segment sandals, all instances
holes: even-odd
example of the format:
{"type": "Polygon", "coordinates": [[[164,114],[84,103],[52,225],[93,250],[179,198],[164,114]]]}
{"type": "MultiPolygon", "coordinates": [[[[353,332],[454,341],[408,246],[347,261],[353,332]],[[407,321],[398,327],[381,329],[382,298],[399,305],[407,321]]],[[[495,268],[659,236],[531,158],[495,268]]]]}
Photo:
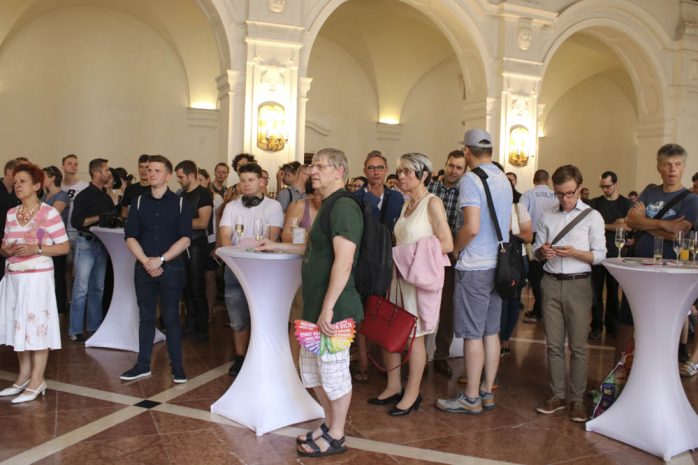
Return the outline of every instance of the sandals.
{"type": "MultiPolygon", "coordinates": [[[[296,437],[296,441],[297,445],[300,445],[308,442],[313,441],[313,436],[314,430],[311,430],[306,433],[305,439],[301,439],[300,437],[296,437]]],[[[329,431],[329,427],[324,422],[320,425],[320,429],[322,433],[323,434],[328,433],[329,431]]]]}
{"type": "Polygon", "coordinates": [[[361,370],[354,374],[353,379],[355,382],[360,383],[367,383],[369,380],[369,378],[367,370],[361,370]]]}
{"type": "Polygon", "coordinates": [[[349,449],[344,445],[345,441],[345,436],[340,439],[335,439],[330,436],[328,432],[323,432],[322,437],[329,447],[324,451],[322,451],[315,441],[311,439],[310,441],[304,443],[312,449],[312,452],[307,452],[299,447],[297,450],[298,455],[304,457],[312,457],[310,458],[331,456],[344,453],[349,449]]]}

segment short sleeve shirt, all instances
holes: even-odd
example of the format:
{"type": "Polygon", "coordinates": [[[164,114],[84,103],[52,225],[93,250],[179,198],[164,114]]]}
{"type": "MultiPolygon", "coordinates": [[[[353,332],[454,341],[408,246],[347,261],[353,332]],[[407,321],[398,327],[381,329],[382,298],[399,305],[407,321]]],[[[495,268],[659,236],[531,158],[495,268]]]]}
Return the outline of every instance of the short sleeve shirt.
{"type": "Polygon", "coordinates": [[[66,225],[66,230],[69,232],[75,231],[75,229],[72,225],[72,215],[74,206],[73,201],[74,203],[75,198],[80,192],[88,187],[89,183],[85,181],[79,181],[74,184],[70,185],[63,184],[61,187],[62,190],[67,193],[70,200],[68,218],[70,219],[66,225]]]}
{"type": "MultiPolygon", "coordinates": [[[[475,173],[469,172],[461,178],[459,203],[461,209],[465,207],[478,207],[480,211],[480,226],[478,234],[461,252],[456,268],[460,270],[487,270],[496,268],[498,243],[499,243],[488,206],[487,199],[481,179],[475,173]]],[[[510,182],[503,172],[492,163],[485,163],[480,166],[488,176],[487,180],[493,201],[503,241],[508,242],[509,236],[511,213],[513,202],[513,194],[510,182]]]]}
{"type": "Polygon", "coordinates": [[[263,200],[259,205],[249,208],[244,206],[241,198],[235,200],[230,202],[225,206],[220,222],[219,226],[234,228],[236,215],[243,217],[244,231],[242,237],[249,238],[254,236],[254,220],[260,218],[267,224],[271,226],[283,228],[284,220],[284,216],[281,204],[277,201],[265,196],[263,200]]]}
{"type": "MultiPolygon", "coordinates": [[[[600,196],[591,200],[589,205],[596,210],[602,215],[605,224],[609,224],[614,223],[617,219],[626,217],[632,205],[632,201],[623,196],[619,196],[616,200],[607,200],[604,196],[600,196]]],[[[605,231],[607,256],[612,257],[617,256],[618,252],[615,242],[615,231],[605,231]]]]}
{"type": "MultiPolygon", "coordinates": [[[[688,221],[695,225],[698,218],[698,195],[691,193],[672,207],[664,214],[662,218],[655,218],[662,208],[677,195],[686,190],[685,188],[675,192],[664,192],[662,186],[650,185],[640,194],[639,201],[643,202],[647,218],[654,219],[672,220],[682,216],[688,221]]],[[[641,257],[652,257],[654,244],[654,240],[652,234],[642,234],[636,246],[636,256],[641,257]]],[[[663,258],[674,258],[675,255],[672,249],[672,241],[665,240],[663,258]]]]}
{"type": "Polygon", "coordinates": [[[52,207],[57,202],[63,202],[66,206],[60,214],[62,220],[64,224],[67,224],[69,211],[70,199],[68,195],[65,191],[60,190],[54,195],[50,197],[46,195],[43,200],[46,204],[52,207]]]}
{"type": "MultiPolygon", "coordinates": [[[[358,259],[361,240],[363,233],[363,216],[358,204],[350,198],[341,198],[336,200],[330,213],[330,230],[329,234],[323,230],[322,221],[315,221],[311,229],[302,265],[302,284],[304,304],[303,319],[314,323],[318,320],[329,284],[331,271],[334,260],[333,237],[340,236],[350,241],[356,245],[353,267],[346,285],[336,302],[332,322],[335,323],[347,318],[353,318],[358,324],[363,318],[363,308],[359,294],[355,287],[354,270],[358,259]]],[[[323,211],[329,200],[344,190],[340,189],[323,201],[315,219],[322,218],[323,211]]]]}
{"type": "Polygon", "coordinates": [[[136,200],[139,196],[146,192],[150,191],[150,186],[144,186],[139,183],[138,182],[130,185],[126,187],[123,197],[121,207],[130,207],[136,200]]]}
{"type": "MultiPolygon", "coordinates": [[[[68,241],[66,230],[60,215],[57,210],[45,203],[41,203],[39,210],[28,224],[22,226],[18,223],[17,214],[19,207],[14,207],[8,211],[3,242],[12,242],[18,244],[37,244],[40,240],[42,245],[50,245],[62,243],[68,241]]],[[[23,269],[30,270],[39,270],[50,269],[54,266],[51,257],[37,254],[26,256],[12,256],[7,259],[8,263],[12,265],[24,264],[23,269]]]]}

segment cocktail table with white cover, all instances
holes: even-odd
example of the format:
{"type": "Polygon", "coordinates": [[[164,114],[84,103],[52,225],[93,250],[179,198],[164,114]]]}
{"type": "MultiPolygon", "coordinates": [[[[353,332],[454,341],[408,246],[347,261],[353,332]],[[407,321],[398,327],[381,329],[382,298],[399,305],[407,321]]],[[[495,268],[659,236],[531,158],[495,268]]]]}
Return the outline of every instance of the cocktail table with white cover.
{"type": "Polygon", "coordinates": [[[635,352],[631,372],[622,393],[612,406],[600,416],[586,423],[586,430],[596,432],[628,444],[660,457],[667,461],[672,457],[687,450],[698,447],[698,416],[688,400],[681,383],[677,363],[677,348],[684,320],[691,305],[698,296],[698,267],[678,266],[669,261],[659,265],[651,265],[651,259],[608,259],[602,263],[620,284],[630,304],[634,320],[635,342],[635,352]]]}
{"type": "Polygon", "coordinates": [[[246,296],[251,316],[251,338],[242,369],[231,386],[222,397],[211,406],[211,411],[252,429],[259,436],[289,425],[324,417],[323,409],[308,393],[301,382],[292,359],[288,337],[288,321],[291,303],[301,281],[300,271],[301,257],[294,254],[249,252],[233,246],[218,248],[217,253],[237,277],[246,296]]]}
{"type": "MultiPolygon", "coordinates": [[[[114,279],[113,294],[108,312],[99,328],[85,343],[86,347],[108,348],[138,352],[139,348],[139,310],[135,294],[134,275],[135,258],[126,247],[123,228],[113,228],[93,227],[89,230],[96,235],[104,245],[108,252],[112,262],[114,279]]],[[[154,344],[165,340],[165,335],[156,328],[154,344]]]]}

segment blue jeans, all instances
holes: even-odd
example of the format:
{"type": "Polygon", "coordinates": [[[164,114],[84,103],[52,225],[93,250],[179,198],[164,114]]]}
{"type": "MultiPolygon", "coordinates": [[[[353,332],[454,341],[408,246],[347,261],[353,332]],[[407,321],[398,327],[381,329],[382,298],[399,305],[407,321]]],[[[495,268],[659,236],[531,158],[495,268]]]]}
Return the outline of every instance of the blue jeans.
{"type": "Polygon", "coordinates": [[[107,261],[107,252],[103,245],[96,237],[92,241],[78,235],[76,241],[74,263],[74,280],[70,310],[70,323],[69,332],[70,336],[83,333],[83,324],[87,312],[87,331],[92,332],[96,331],[100,325],[103,317],[102,302],[107,261]]]}
{"type": "Polygon", "coordinates": [[[179,301],[185,282],[185,271],[183,259],[179,257],[162,265],[164,273],[156,278],[150,276],[140,263],[136,262],[134,276],[135,291],[139,310],[139,351],[137,365],[150,368],[151,356],[155,332],[155,327],[158,299],[159,299],[161,315],[165,326],[168,352],[172,369],[181,368],[182,362],[181,346],[182,340],[182,332],[179,320],[179,301]]]}

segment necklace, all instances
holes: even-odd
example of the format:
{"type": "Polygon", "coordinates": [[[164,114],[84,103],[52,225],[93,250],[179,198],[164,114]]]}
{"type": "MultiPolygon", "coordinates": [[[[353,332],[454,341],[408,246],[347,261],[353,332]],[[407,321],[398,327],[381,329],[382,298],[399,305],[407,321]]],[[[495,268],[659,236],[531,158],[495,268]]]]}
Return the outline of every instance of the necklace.
{"type": "Polygon", "coordinates": [[[409,210],[414,210],[419,203],[428,193],[428,191],[426,191],[418,200],[409,202],[407,208],[409,210]]]}
{"type": "Polygon", "coordinates": [[[24,204],[20,205],[16,215],[18,222],[23,224],[27,224],[33,217],[39,209],[40,203],[37,203],[30,211],[26,211],[24,204]]]}

